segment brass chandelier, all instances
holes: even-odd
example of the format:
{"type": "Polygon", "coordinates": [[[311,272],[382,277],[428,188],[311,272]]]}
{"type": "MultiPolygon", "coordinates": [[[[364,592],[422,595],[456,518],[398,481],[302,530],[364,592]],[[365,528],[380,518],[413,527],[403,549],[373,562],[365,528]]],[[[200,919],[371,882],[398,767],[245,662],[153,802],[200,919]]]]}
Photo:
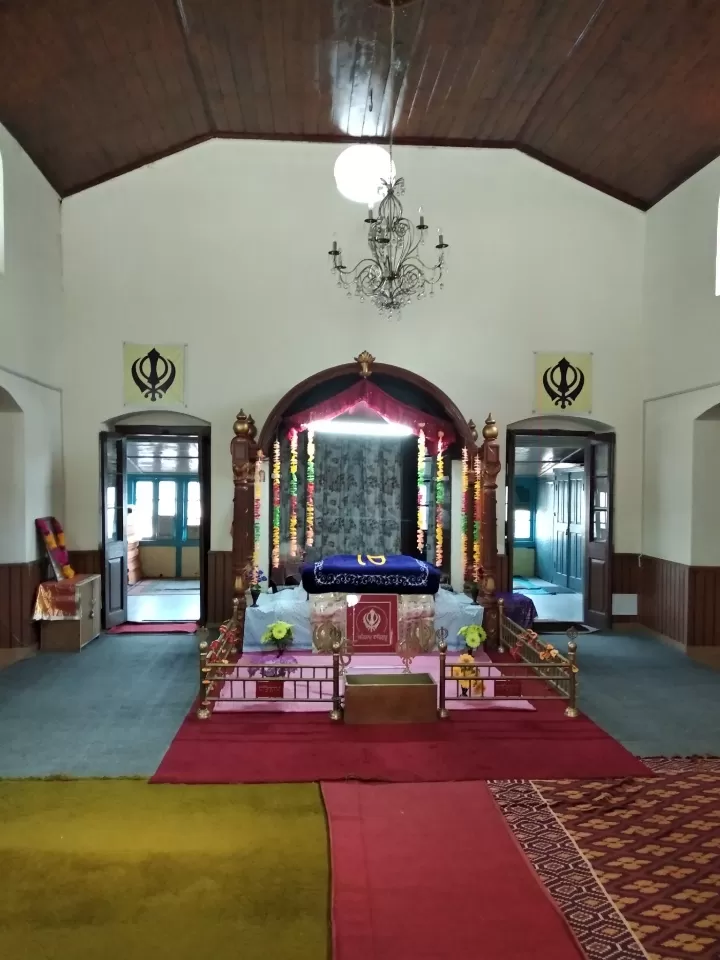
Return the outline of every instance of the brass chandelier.
{"type": "MultiPolygon", "coordinates": [[[[369,256],[362,259],[353,267],[347,267],[343,262],[341,250],[335,240],[329,253],[332,273],[336,276],[338,286],[346,288],[348,297],[355,293],[361,301],[370,300],[381,313],[389,318],[398,317],[402,308],[412,300],[434,295],[435,286],[443,287],[447,245],[440,228],[438,235],[436,262],[430,266],[424,263],[419,254],[419,249],[424,243],[428,227],[420,208],[419,223],[415,225],[403,215],[403,208],[399,198],[404,192],[404,178],[394,176],[393,155],[393,124],[391,115],[389,139],[389,160],[390,174],[387,180],[381,178],[378,193],[382,195],[376,214],[369,206],[367,217],[369,256]]],[[[390,0],[391,11],[389,84],[390,88],[389,103],[393,103],[392,89],[395,69],[395,0],[390,0]]]]}

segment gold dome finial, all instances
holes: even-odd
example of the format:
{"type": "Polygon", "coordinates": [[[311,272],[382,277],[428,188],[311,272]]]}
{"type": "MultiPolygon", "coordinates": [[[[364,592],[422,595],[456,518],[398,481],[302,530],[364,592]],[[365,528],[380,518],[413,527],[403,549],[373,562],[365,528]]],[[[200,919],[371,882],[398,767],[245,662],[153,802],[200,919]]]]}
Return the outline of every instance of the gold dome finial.
{"type": "Polygon", "coordinates": [[[366,378],[370,376],[372,372],[372,366],[376,359],[366,350],[361,352],[361,353],[353,359],[359,364],[360,370],[360,376],[366,378]]]}
{"type": "Polygon", "coordinates": [[[471,418],[468,422],[468,427],[470,431],[473,442],[477,445],[478,437],[478,433],[477,428],[473,420],[471,418]]]}
{"type": "Polygon", "coordinates": [[[245,414],[242,408],[236,418],[233,428],[234,433],[236,436],[253,440],[256,438],[257,434],[256,426],[253,417],[245,414]]]}
{"type": "Polygon", "coordinates": [[[497,439],[498,435],[498,429],[495,421],[490,413],[486,419],[482,432],[483,438],[488,441],[493,441],[497,439]]]}

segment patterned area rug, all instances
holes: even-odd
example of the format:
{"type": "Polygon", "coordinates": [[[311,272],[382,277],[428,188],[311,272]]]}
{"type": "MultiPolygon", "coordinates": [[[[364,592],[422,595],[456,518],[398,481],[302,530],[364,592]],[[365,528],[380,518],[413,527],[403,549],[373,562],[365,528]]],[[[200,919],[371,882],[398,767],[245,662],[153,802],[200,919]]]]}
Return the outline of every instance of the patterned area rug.
{"type": "Polygon", "coordinates": [[[720,759],[663,760],[646,761],[658,776],[651,780],[630,779],[601,781],[495,782],[491,787],[520,844],[565,915],[588,956],[594,960],[611,960],[616,957],[674,960],[691,957],[707,960],[720,957],[720,759]]]}

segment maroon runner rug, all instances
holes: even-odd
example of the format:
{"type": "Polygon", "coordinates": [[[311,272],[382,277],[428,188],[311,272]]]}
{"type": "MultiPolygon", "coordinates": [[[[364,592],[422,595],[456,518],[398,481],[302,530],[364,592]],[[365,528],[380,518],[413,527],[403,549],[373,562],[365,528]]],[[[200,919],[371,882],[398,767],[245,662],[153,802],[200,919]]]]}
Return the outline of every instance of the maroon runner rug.
{"type": "Polygon", "coordinates": [[[583,954],[567,923],[524,857],[485,784],[468,782],[400,785],[322,784],[329,823],[331,845],[333,960],[440,960],[444,958],[482,957],[491,960],[583,960],[583,954]]]}

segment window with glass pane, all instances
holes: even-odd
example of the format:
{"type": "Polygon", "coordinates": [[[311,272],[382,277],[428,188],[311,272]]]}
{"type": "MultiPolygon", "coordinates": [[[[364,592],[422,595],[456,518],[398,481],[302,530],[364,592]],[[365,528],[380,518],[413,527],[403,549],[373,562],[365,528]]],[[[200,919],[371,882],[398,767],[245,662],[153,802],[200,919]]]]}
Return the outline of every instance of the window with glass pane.
{"type": "Polygon", "coordinates": [[[595,510],[593,513],[593,540],[602,542],[607,540],[608,528],[608,511],[604,510],[595,510]]]}
{"type": "Polygon", "coordinates": [[[174,539],[177,510],[177,482],[173,480],[161,480],[158,484],[157,536],[158,539],[174,539]]]}
{"type": "Polygon", "coordinates": [[[133,513],[133,518],[135,534],[140,540],[150,540],[154,538],[154,484],[152,480],[137,481],[135,485],[135,503],[133,513]]]}
{"type": "Polygon", "coordinates": [[[191,481],[187,483],[186,492],[186,540],[193,540],[199,539],[199,532],[201,513],[200,482],[196,481],[191,481]]]}
{"type": "Polygon", "coordinates": [[[117,535],[116,524],[116,488],[114,480],[112,484],[107,486],[106,491],[106,539],[109,541],[115,540],[117,535]]]}
{"type": "Polygon", "coordinates": [[[514,538],[517,540],[531,540],[531,511],[526,509],[516,509],[514,512],[514,538]]]}

